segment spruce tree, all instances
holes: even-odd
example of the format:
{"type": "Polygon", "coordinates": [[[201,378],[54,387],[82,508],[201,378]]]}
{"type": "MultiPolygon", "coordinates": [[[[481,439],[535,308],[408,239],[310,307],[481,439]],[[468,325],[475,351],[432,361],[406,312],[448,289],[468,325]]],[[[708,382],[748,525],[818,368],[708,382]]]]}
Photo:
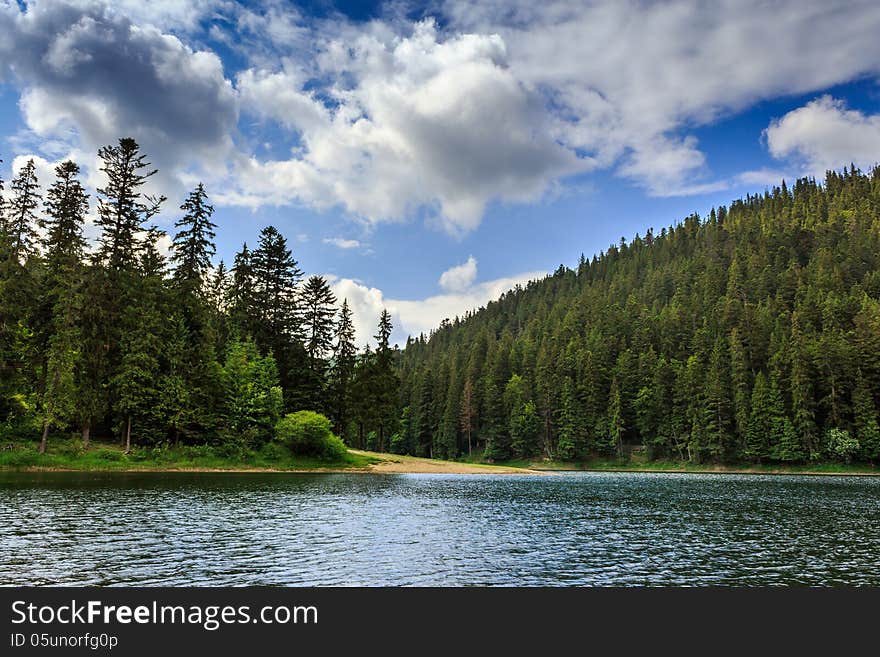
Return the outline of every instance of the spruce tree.
{"type": "Polygon", "coordinates": [[[216,224],[211,221],[214,209],[208,202],[207,194],[202,183],[198,184],[179,208],[185,213],[174,225],[180,230],[175,234],[173,241],[173,253],[170,260],[175,263],[174,280],[191,294],[200,294],[211,266],[211,258],[217,252],[214,244],[216,224]]]}
{"type": "Polygon", "coordinates": [[[390,312],[383,308],[379,320],[377,333],[374,337],[377,342],[377,346],[374,357],[373,380],[375,391],[376,417],[380,451],[384,449],[388,437],[395,432],[397,421],[397,403],[399,384],[399,380],[394,368],[394,353],[390,344],[390,339],[393,329],[390,312]]]}
{"type": "Polygon", "coordinates": [[[336,433],[342,437],[346,437],[351,419],[354,371],[357,357],[357,351],[355,343],[355,332],[352,312],[346,299],[344,299],[336,326],[336,342],[333,353],[333,363],[331,371],[331,381],[330,388],[333,400],[331,406],[331,416],[333,420],[336,433]]]}
{"type": "Polygon", "coordinates": [[[43,224],[46,230],[43,246],[48,276],[54,284],[63,284],[66,279],[69,284],[71,275],[82,266],[86,244],[83,234],[83,227],[89,207],[88,196],[78,178],[80,167],[72,161],[66,161],[55,167],[56,179],[47,191],[45,206],[46,217],[43,224]]]}
{"type": "Polygon", "coordinates": [[[301,317],[297,292],[302,273],[287,244],[286,240],[272,225],[261,230],[258,248],[251,253],[250,264],[253,280],[253,298],[254,310],[261,323],[257,338],[262,340],[267,347],[277,348],[287,340],[299,336],[301,332],[301,317]]]}
{"type": "Polygon", "coordinates": [[[306,341],[305,347],[313,368],[323,374],[322,360],[331,349],[333,340],[336,298],[326,280],[322,276],[313,275],[307,281],[300,294],[300,305],[302,309],[302,323],[306,341]]]}
{"type": "Polygon", "coordinates": [[[10,249],[8,257],[22,263],[28,259],[38,254],[38,246],[39,238],[37,230],[38,222],[38,216],[36,212],[40,206],[42,201],[39,184],[36,176],[34,160],[30,158],[10,184],[12,194],[6,208],[6,227],[10,249]]]}
{"type": "Polygon", "coordinates": [[[137,266],[138,234],[144,230],[147,222],[158,213],[166,197],[143,194],[142,188],[157,171],[150,166],[136,141],[130,138],[122,138],[117,145],[109,145],[99,149],[98,154],[102,161],[100,169],[107,176],[107,185],[98,189],[98,213],[96,224],[101,230],[97,254],[98,260],[106,265],[111,272],[129,271],[137,266]]]}

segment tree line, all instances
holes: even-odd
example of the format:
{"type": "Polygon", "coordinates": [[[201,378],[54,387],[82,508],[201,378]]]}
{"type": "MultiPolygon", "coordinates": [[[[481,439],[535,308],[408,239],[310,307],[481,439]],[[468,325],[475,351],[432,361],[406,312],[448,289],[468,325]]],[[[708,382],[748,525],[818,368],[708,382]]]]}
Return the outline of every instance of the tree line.
{"type": "Polygon", "coordinates": [[[400,358],[402,420],[393,448],[412,454],[454,458],[466,453],[495,460],[543,457],[571,460],[645,452],[646,457],[708,462],[803,462],[811,460],[876,461],[880,455],[880,166],[865,174],[854,167],[827,173],[824,184],[808,177],[712,210],[705,219],[693,214],[675,225],[614,245],[591,259],[582,257],[575,269],[561,266],[550,276],[516,288],[483,308],[409,341],[400,358]]]}
{"type": "Polygon", "coordinates": [[[328,415],[336,432],[352,445],[384,447],[398,424],[398,388],[390,313],[383,311],[378,324],[376,349],[357,350],[352,311],[345,299],[340,307],[327,281],[319,275],[305,276],[282,234],[271,225],[261,230],[255,249],[244,244],[229,269],[222,260],[216,264],[214,209],[203,184],[196,185],[179,208],[168,258],[158,246],[165,233],[153,223],[168,202],[165,197],[146,194],[145,186],[156,173],[134,139],[124,138],[97,151],[106,183],[97,189],[94,207],[80,179],[80,167],[70,160],[57,165],[54,179],[44,193],[31,159],[17,173],[6,192],[0,179],[0,431],[7,438],[39,436],[41,453],[53,433],[77,433],[86,448],[92,436],[111,437],[126,445],[208,444],[221,446],[230,452],[256,448],[270,440],[282,414],[307,409],[328,415]],[[87,216],[93,206],[98,237],[93,246],[83,237],[87,216]]]}

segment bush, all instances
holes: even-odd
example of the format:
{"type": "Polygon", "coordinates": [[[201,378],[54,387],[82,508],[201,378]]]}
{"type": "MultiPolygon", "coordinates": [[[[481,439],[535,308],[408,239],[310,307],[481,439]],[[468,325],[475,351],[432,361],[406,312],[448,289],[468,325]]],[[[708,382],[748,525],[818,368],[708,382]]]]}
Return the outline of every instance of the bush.
{"type": "Polygon", "coordinates": [[[835,428],[831,428],[826,433],[826,440],[828,447],[828,451],[834,456],[848,464],[854,455],[858,453],[860,446],[858,440],[850,435],[848,431],[835,428]]]}
{"type": "Polygon", "coordinates": [[[347,448],[342,440],[332,433],[327,438],[324,449],[323,456],[325,458],[332,461],[339,461],[344,459],[347,453],[347,448]]]}
{"type": "Polygon", "coordinates": [[[94,459],[106,461],[118,462],[124,460],[124,454],[120,451],[104,448],[99,448],[92,453],[94,459]]]}
{"type": "Polygon", "coordinates": [[[324,416],[313,411],[301,411],[287,415],[276,424],[276,436],[277,440],[288,446],[294,454],[316,456],[338,461],[347,452],[344,443],[332,433],[330,420],[324,416]]]}

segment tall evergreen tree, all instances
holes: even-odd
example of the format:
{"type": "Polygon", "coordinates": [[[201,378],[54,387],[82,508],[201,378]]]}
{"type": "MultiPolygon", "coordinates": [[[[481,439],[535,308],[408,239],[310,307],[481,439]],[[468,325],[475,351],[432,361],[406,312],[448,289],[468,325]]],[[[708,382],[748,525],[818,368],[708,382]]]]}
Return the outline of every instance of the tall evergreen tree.
{"type": "Polygon", "coordinates": [[[42,200],[33,159],[29,159],[10,184],[12,195],[5,209],[7,231],[10,251],[8,256],[22,263],[29,258],[35,256],[38,252],[39,237],[37,232],[38,220],[37,211],[41,204],[42,200]]]}
{"type": "Polygon", "coordinates": [[[166,197],[147,195],[141,190],[150,177],[157,173],[146,160],[146,155],[140,153],[140,147],[134,139],[122,137],[117,145],[108,145],[99,149],[98,154],[103,163],[100,169],[107,176],[107,185],[98,189],[98,213],[96,224],[101,230],[97,254],[99,261],[105,264],[112,273],[130,269],[136,267],[138,244],[138,234],[145,230],[146,223],[158,213],[166,197]]]}
{"type": "Polygon", "coordinates": [[[300,294],[300,303],[303,315],[303,330],[306,340],[306,351],[314,369],[323,369],[320,363],[332,347],[336,298],[326,280],[322,276],[312,275],[307,281],[300,294]]]}
{"type": "Polygon", "coordinates": [[[214,244],[216,224],[211,221],[214,210],[213,206],[209,204],[204,185],[200,182],[179,208],[185,213],[175,223],[175,227],[179,229],[173,240],[173,253],[170,260],[175,264],[174,279],[190,293],[201,293],[211,265],[211,258],[217,252],[214,244]]]}
{"type": "Polygon", "coordinates": [[[331,413],[336,433],[341,436],[346,436],[351,419],[352,407],[352,390],[357,353],[353,315],[346,298],[344,299],[336,326],[336,343],[334,349],[330,388],[332,392],[333,400],[331,413]]]}

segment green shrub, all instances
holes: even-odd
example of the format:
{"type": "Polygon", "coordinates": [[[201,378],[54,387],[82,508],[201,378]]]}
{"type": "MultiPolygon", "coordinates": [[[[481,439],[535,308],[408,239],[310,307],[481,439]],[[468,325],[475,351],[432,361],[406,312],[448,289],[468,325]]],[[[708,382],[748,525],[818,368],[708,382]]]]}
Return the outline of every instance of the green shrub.
{"type": "Polygon", "coordinates": [[[119,462],[124,460],[124,455],[122,452],[105,448],[100,448],[91,453],[95,459],[111,462],[119,462]]]}
{"type": "Polygon", "coordinates": [[[331,432],[332,425],[329,419],[315,411],[300,411],[287,415],[276,424],[276,437],[278,441],[288,446],[294,454],[315,456],[335,460],[342,458],[347,453],[343,442],[331,432]]]}
{"type": "Polygon", "coordinates": [[[832,455],[848,464],[854,455],[858,453],[860,446],[858,440],[850,435],[848,431],[836,428],[832,428],[826,431],[826,441],[829,451],[832,455]]]}
{"type": "Polygon", "coordinates": [[[343,441],[335,435],[331,433],[327,438],[322,457],[332,461],[339,461],[344,459],[347,453],[347,449],[343,441]]]}

